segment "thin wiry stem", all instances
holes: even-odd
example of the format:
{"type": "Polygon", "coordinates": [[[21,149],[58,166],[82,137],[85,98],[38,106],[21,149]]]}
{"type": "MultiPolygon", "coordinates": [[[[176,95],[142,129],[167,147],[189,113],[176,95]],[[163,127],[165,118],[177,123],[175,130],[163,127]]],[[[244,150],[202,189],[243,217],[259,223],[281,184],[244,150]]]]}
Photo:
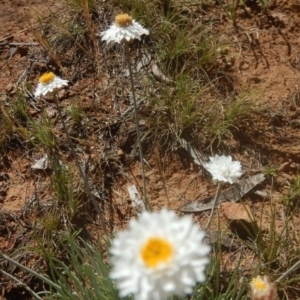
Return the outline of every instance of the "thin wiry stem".
{"type": "Polygon", "coordinates": [[[75,161],[77,167],[84,182],[84,184],[86,191],[90,198],[99,216],[101,224],[105,233],[107,240],[108,246],[110,242],[108,232],[106,228],[104,220],[94,196],[91,191],[88,181],[81,167],[76,153],[74,149],[74,146],[69,134],[63,117],[61,113],[61,111],[58,100],[57,94],[56,93],[54,97],[55,99],[55,103],[57,108],[58,114],[61,120],[64,130],[70,149],[75,161]]]}
{"type": "Polygon", "coordinates": [[[213,204],[209,218],[205,227],[205,231],[207,231],[208,230],[211,223],[214,212],[216,205],[217,204],[221,189],[221,183],[218,183],[217,189],[215,197],[213,201],[213,204]]]}
{"type": "Polygon", "coordinates": [[[137,138],[139,147],[140,158],[141,164],[141,168],[143,187],[143,199],[145,206],[147,210],[151,210],[151,208],[146,195],[146,183],[144,167],[144,162],[142,146],[139,129],[139,125],[137,108],[137,104],[135,94],[135,90],[133,81],[133,77],[131,63],[129,53],[129,47],[127,42],[125,42],[125,55],[127,62],[129,71],[132,93],[134,108],[135,123],[136,125],[137,138]]]}
{"type": "Polygon", "coordinates": [[[300,267],[300,261],[297,262],[290,268],[277,279],[276,278],[275,282],[278,283],[288,276],[291,273],[300,267]]]}

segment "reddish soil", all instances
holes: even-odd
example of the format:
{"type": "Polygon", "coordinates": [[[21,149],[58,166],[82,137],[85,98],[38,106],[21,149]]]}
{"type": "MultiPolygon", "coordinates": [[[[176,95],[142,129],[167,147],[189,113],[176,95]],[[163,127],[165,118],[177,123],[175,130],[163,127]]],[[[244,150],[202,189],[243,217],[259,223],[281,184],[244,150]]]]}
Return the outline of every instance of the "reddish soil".
{"type": "Polygon", "coordinates": [[[56,12],[62,5],[58,1],[52,0],[48,1],[28,0],[17,0],[13,1],[7,0],[1,0],[0,3],[2,9],[0,15],[0,19],[2,23],[0,30],[0,43],[8,39],[12,39],[17,42],[21,42],[20,38],[21,39],[26,39],[26,42],[32,41],[32,37],[28,34],[28,30],[33,28],[37,25],[39,17],[43,20],[48,17],[52,12],[56,12]]]}
{"type": "MultiPolygon", "coordinates": [[[[283,1],[278,0],[270,9],[267,15],[261,14],[253,1],[244,1],[250,4],[238,10],[237,19],[238,28],[234,27],[225,12],[218,6],[210,7],[206,15],[214,21],[215,31],[225,38],[230,37],[232,43],[228,50],[228,54],[219,60],[220,65],[227,66],[228,73],[233,80],[231,87],[228,82],[228,89],[238,91],[249,89],[258,95],[258,103],[253,104],[264,108],[262,114],[257,115],[255,120],[246,119],[232,137],[224,140],[224,144],[235,159],[241,160],[244,172],[250,175],[261,171],[267,166],[278,166],[275,182],[269,178],[259,187],[260,191],[267,193],[278,206],[277,226],[279,232],[283,222],[281,214],[283,210],[281,198],[287,191],[286,182],[295,179],[299,171],[300,135],[299,129],[300,123],[300,4],[298,0],[283,1]]],[[[0,251],[9,254],[21,246],[35,244],[29,237],[33,222],[41,223],[45,215],[36,215],[30,209],[35,205],[50,206],[52,197],[49,187],[49,177],[43,173],[35,172],[31,169],[32,165],[44,152],[23,153],[22,149],[8,146],[7,155],[1,158],[0,191],[0,251]]],[[[49,1],[37,0],[0,0],[1,10],[0,14],[0,51],[1,59],[0,100],[2,106],[17,94],[18,84],[30,64],[31,53],[43,50],[31,43],[40,41],[32,29],[39,27],[37,12],[45,21],[50,14],[63,7],[56,1],[49,1]],[[26,43],[20,46],[1,44],[1,43],[26,43]]],[[[156,209],[166,206],[172,209],[177,209],[186,203],[213,195],[216,188],[206,173],[195,165],[187,152],[181,151],[165,153],[161,150],[155,149],[154,154],[146,153],[147,164],[146,169],[147,191],[150,204],[156,209]],[[166,182],[164,186],[162,176],[166,182]]],[[[129,159],[130,155],[121,147],[93,144],[93,132],[90,137],[92,145],[89,156],[97,170],[98,153],[109,150],[116,160],[108,166],[113,171],[122,164],[122,169],[116,177],[111,176],[109,205],[102,204],[111,229],[125,227],[134,210],[129,199],[127,188],[131,183],[141,188],[140,163],[129,159]],[[92,148],[98,150],[93,153],[92,148]]],[[[112,109],[112,102],[107,98],[100,103],[94,101],[91,95],[101,89],[108,75],[95,81],[89,78],[82,78],[73,86],[67,94],[62,95],[62,105],[67,106],[71,99],[76,99],[78,90],[82,91],[81,102],[88,108],[95,106],[108,115],[112,109]]],[[[262,203],[268,208],[268,199],[250,193],[245,199],[255,219],[260,220],[262,203]]],[[[17,288],[10,282],[0,285],[0,299],[26,299],[21,288],[17,288]]],[[[300,236],[300,218],[298,210],[294,217],[293,239],[298,240],[300,236]]],[[[220,210],[223,228],[228,226],[228,206],[220,210]]],[[[194,215],[195,221],[205,225],[209,212],[194,215]]],[[[260,226],[267,231],[271,214],[265,212],[260,226]]],[[[250,254],[246,254],[240,268],[253,267],[250,254]]],[[[34,86],[39,73],[28,74],[28,79],[34,86]]],[[[34,266],[35,256],[31,252],[25,261],[34,266]]],[[[83,224],[95,235],[97,230],[91,223],[83,224]]],[[[105,188],[100,174],[94,171],[100,186],[105,188]]],[[[228,260],[233,266],[235,256],[228,256],[228,260]]],[[[25,275],[20,272],[14,275],[21,279],[25,275]]],[[[31,108],[32,116],[39,114],[31,108]]],[[[90,212],[86,207],[84,213],[88,216],[90,212]]],[[[9,271],[13,271],[11,266],[6,266],[9,271]]]]}

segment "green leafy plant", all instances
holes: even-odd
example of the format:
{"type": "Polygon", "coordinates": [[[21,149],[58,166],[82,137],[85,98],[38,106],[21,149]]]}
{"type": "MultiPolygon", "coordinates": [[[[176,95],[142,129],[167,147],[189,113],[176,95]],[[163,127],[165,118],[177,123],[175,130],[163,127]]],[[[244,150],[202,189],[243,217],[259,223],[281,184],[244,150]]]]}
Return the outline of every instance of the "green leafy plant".
{"type": "Polygon", "coordinates": [[[55,135],[53,131],[53,126],[50,119],[45,116],[44,116],[39,120],[41,121],[30,120],[29,124],[30,128],[28,132],[29,137],[28,137],[33,144],[42,146],[52,150],[56,149],[57,145],[57,143],[55,135]]]}
{"type": "Polygon", "coordinates": [[[226,0],[226,6],[225,4],[224,9],[228,16],[231,20],[234,26],[237,26],[237,18],[236,20],[237,14],[237,10],[240,4],[241,0],[226,0]]]}
{"type": "Polygon", "coordinates": [[[255,105],[253,105],[253,100],[255,103],[255,96],[250,93],[246,93],[236,97],[229,97],[227,101],[223,104],[222,102],[217,102],[210,108],[206,114],[207,118],[206,125],[207,130],[209,134],[209,140],[212,145],[216,141],[218,146],[221,142],[224,135],[231,135],[231,130],[238,130],[237,126],[240,121],[247,116],[248,112],[255,111],[255,105]]]}
{"type": "Polygon", "coordinates": [[[278,165],[270,165],[266,166],[264,171],[265,175],[273,177],[276,177],[278,175],[278,171],[279,167],[278,165]]]}
{"type": "Polygon", "coordinates": [[[66,166],[56,157],[52,157],[50,165],[53,172],[51,178],[52,186],[52,190],[54,197],[58,203],[60,207],[64,208],[68,219],[72,220],[74,216],[78,214],[79,201],[78,197],[79,196],[75,194],[73,184],[74,186],[73,174],[71,170],[66,166]]]}
{"type": "Polygon", "coordinates": [[[28,106],[26,103],[25,98],[23,94],[19,92],[16,97],[15,99],[16,100],[12,102],[11,109],[11,115],[12,113],[15,117],[16,118],[23,122],[30,120],[30,117],[28,113],[28,106]]]}
{"type": "Polygon", "coordinates": [[[83,120],[84,116],[84,113],[82,109],[79,104],[71,104],[71,105],[68,110],[69,115],[71,116],[75,123],[79,123],[83,120]]]}

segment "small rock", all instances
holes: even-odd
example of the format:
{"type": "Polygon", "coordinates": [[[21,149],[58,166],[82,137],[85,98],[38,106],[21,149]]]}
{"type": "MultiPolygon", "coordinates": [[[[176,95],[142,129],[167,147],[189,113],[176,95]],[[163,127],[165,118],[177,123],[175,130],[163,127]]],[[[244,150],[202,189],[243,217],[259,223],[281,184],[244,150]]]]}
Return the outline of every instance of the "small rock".
{"type": "Polygon", "coordinates": [[[46,153],[45,155],[34,163],[31,167],[31,169],[44,170],[48,169],[49,167],[49,161],[48,156],[46,153]]]}
{"type": "Polygon", "coordinates": [[[32,115],[32,117],[37,115],[39,112],[37,110],[30,108],[28,112],[31,117],[32,115]]]}
{"type": "Polygon", "coordinates": [[[227,219],[230,220],[242,220],[251,223],[253,222],[254,218],[252,214],[251,210],[249,206],[245,204],[228,202],[225,202],[221,204],[221,208],[222,212],[227,219]]]}
{"type": "Polygon", "coordinates": [[[57,114],[57,110],[52,108],[53,107],[47,107],[45,110],[48,117],[51,118],[56,116],[57,114]]]}
{"type": "Polygon", "coordinates": [[[10,83],[6,85],[5,90],[7,93],[11,93],[14,89],[14,87],[15,87],[13,83],[10,83]]]}
{"type": "Polygon", "coordinates": [[[58,94],[58,98],[61,100],[66,98],[67,92],[65,89],[63,89],[59,91],[58,94]]]}

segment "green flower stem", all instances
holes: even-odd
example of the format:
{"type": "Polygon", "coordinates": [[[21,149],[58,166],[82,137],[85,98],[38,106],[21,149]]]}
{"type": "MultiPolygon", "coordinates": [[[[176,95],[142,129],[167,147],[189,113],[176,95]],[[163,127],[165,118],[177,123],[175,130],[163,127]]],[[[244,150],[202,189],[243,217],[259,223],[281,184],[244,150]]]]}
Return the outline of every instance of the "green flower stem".
{"type": "Polygon", "coordinates": [[[133,79],[132,68],[129,53],[129,49],[128,42],[124,42],[125,48],[125,57],[127,61],[129,71],[132,93],[134,108],[135,123],[136,125],[137,138],[139,147],[140,158],[141,164],[141,168],[143,187],[143,199],[145,206],[147,210],[151,210],[151,208],[146,195],[146,184],[144,166],[144,162],[142,146],[139,129],[139,124],[137,108],[137,104],[135,95],[135,91],[133,79]]]}
{"type": "Polygon", "coordinates": [[[218,199],[220,195],[221,188],[221,184],[219,181],[217,188],[217,189],[214,200],[213,199],[213,204],[209,218],[207,223],[205,227],[205,231],[208,231],[209,227],[211,223],[212,219],[218,199]]]}

